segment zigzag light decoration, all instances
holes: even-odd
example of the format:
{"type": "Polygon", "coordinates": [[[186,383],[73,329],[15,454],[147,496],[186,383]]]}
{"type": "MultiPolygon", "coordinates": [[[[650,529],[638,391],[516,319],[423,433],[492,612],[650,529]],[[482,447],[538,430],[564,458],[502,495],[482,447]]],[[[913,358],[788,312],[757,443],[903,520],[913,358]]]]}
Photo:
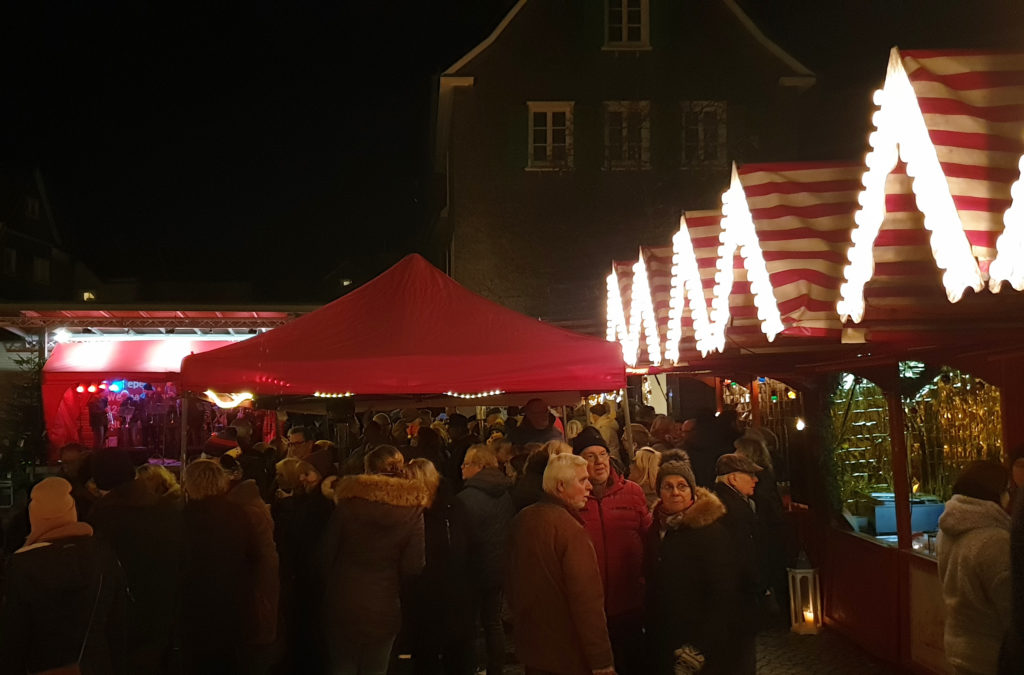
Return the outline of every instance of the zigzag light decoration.
{"type": "Polygon", "coordinates": [[[618,276],[613,265],[613,270],[607,278],[607,340],[611,342],[618,341],[622,349],[624,362],[635,367],[639,352],[639,333],[633,334],[624,312],[618,276]]]}
{"type": "Polygon", "coordinates": [[[900,158],[906,163],[918,208],[924,216],[925,227],[931,232],[930,244],[936,264],[943,270],[943,283],[950,302],[958,302],[968,287],[980,292],[985,286],[982,274],[975,259],[926,126],[917,98],[898,49],[892,48],[883,89],[875,92],[874,101],[879,107],[872,119],[876,129],[868,138],[872,149],[866,156],[866,171],[862,180],[864,188],[859,198],[860,210],[856,213],[848,264],[844,271],[845,280],[840,289],[841,298],[836,308],[842,318],[860,322],[865,312],[864,287],[874,273],[873,246],[885,216],[885,180],[900,158]]]}
{"type": "Polygon", "coordinates": [[[682,323],[685,306],[689,307],[697,347],[704,356],[711,350],[712,346],[709,341],[711,337],[710,323],[698,264],[684,215],[680,219],[680,228],[673,238],[673,258],[669,318],[665,350],[665,359],[673,364],[679,361],[679,345],[682,338],[682,323]]]}
{"type": "Polygon", "coordinates": [[[1018,164],[1021,175],[1011,188],[1012,203],[1004,215],[1005,228],[997,241],[997,255],[990,266],[989,289],[996,294],[1001,290],[1003,281],[1009,282],[1016,291],[1024,291],[1024,155],[1018,164]]]}
{"type": "Polygon", "coordinates": [[[648,274],[642,250],[633,268],[634,274],[633,278],[631,300],[630,332],[636,336],[637,344],[642,333],[646,332],[649,362],[653,364],[661,364],[661,341],[657,326],[648,274]]]}
{"type": "Polygon", "coordinates": [[[725,333],[730,317],[729,301],[734,281],[733,259],[738,249],[746,269],[758,317],[767,339],[771,341],[784,329],[753,221],[735,163],[733,164],[730,188],[722,195],[723,209],[722,228],[712,304],[710,334],[704,344],[711,350],[723,351],[725,346],[725,333]]]}

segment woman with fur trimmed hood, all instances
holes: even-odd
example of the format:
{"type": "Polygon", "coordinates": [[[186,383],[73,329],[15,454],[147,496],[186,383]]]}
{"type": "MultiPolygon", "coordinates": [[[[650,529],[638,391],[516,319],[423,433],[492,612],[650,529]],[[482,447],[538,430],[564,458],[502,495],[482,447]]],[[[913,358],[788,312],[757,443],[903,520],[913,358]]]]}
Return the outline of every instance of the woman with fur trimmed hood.
{"type": "Polygon", "coordinates": [[[400,588],[403,579],[420,573],[425,564],[423,510],[429,499],[423,482],[405,477],[403,456],[395,447],[384,445],[365,456],[365,474],[341,477],[333,486],[333,497],[337,504],[327,529],[325,541],[327,584],[326,629],[334,672],[362,675],[383,675],[387,672],[391,648],[401,626],[400,588]]]}
{"type": "Polygon", "coordinates": [[[654,522],[648,533],[645,554],[647,587],[646,624],[651,662],[649,672],[668,675],[690,672],[711,675],[730,672],[728,636],[730,621],[735,610],[738,573],[730,535],[720,520],[727,510],[714,493],[696,486],[693,470],[685,453],[681,451],[665,451],[655,484],[661,498],[654,506],[654,522]]]}

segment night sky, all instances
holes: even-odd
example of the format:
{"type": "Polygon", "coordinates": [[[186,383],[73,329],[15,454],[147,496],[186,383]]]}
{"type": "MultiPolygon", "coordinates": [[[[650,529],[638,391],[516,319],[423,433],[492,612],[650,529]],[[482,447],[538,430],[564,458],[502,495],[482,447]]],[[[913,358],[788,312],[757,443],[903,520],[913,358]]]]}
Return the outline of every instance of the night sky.
{"type": "MultiPolygon", "coordinates": [[[[425,227],[432,221],[429,156],[435,76],[485,37],[515,0],[462,0],[264,3],[136,3],[95,0],[80,3],[36,2],[0,9],[0,161],[40,166],[67,246],[103,277],[173,278],[184,274],[216,279],[244,279],[260,275],[317,281],[347,260],[357,260],[351,276],[371,274],[406,252],[419,249],[425,227]]],[[[883,74],[887,47],[1011,45],[1022,34],[1020,0],[832,0],[744,1],[769,34],[822,76],[854,79],[883,74]]]]}

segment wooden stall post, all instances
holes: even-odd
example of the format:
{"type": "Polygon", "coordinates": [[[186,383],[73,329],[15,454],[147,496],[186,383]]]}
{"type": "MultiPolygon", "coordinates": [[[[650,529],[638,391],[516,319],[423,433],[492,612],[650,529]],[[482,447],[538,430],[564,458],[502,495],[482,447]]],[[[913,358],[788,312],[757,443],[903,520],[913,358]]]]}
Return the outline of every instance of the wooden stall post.
{"type": "Polygon", "coordinates": [[[900,549],[911,549],[911,510],[908,471],[908,459],[906,442],[904,409],[897,378],[895,383],[886,388],[886,398],[889,417],[889,424],[892,459],[893,482],[898,543],[900,549]]]}
{"type": "Polygon", "coordinates": [[[190,402],[190,395],[187,391],[182,394],[181,401],[182,409],[180,418],[181,426],[180,460],[179,477],[179,482],[183,480],[185,467],[187,458],[188,434],[188,426],[190,402]]]}
{"type": "Polygon", "coordinates": [[[761,428],[760,398],[759,393],[759,380],[756,376],[751,382],[750,387],[751,415],[751,427],[756,428],[761,428]]]}
{"type": "Polygon", "coordinates": [[[628,386],[621,390],[622,394],[622,402],[624,417],[624,424],[625,426],[623,438],[626,449],[626,455],[623,459],[628,459],[631,463],[635,450],[631,426],[631,416],[628,395],[628,386]]]}

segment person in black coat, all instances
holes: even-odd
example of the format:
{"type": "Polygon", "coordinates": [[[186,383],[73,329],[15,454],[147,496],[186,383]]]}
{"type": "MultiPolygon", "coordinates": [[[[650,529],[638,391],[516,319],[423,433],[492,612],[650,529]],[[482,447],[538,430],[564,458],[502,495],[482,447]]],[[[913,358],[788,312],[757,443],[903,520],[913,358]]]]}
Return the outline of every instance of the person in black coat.
{"type": "Polygon", "coordinates": [[[738,573],[732,541],[722,521],[726,510],[716,494],[703,488],[692,488],[696,483],[690,463],[670,451],[659,469],[656,483],[660,498],[654,508],[654,525],[650,528],[645,545],[645,566],[646,586],[645,618],[650,660],[648,671],[656,675],[672,675],[698,671],[704,675],[731,675],[730,630],[737,589],[738,573]]]}
{"type": "Polygon", "coordinates": [[[468,563],[468,517],[461,503],[455,500],[447,483],[443,480],[434,464],[425,458],[415,458],[408,463],[408,475],[424,484],[428,494],[428,502],[424,514],[425,565],[421,573],[404,584],[402,596],[404,636],[410,642],[414,671],[418,675],[427,675],[444,672],[448,675],[472,675],[475,671],[473,643],[475,625],[472,604],[465,590],[466,581],[470,574],[468,563]]]}
{"type": "Polygon", "coordinates": [[[174,625],[182,542],[180,512],[170,503],[154,494],[143,481],[136,479],[135,470],[128,452],[122,449],[110,448],[97,451],[93,459],[94,482],[102,494],[93,506],[88,519],[97,536],[110,545],[123,566],[131,593],[131,600],[128,606],[128,642],[127,665],[129,672],[142,674],[168,672],[169,653],[174,625]]]}
{"type": "Polygon", "coordinates": [[[735,635],[733,652],[734,660],[732,672],[738,675],[754,674],[756,668],[756,649],[757,615],[762,595],[757,550],[757,522],[756,505],[752,499],[762,467],[740,454],[732,453],[720,456],[716,465],[718,476],[714,491],[727,509],[722,521],[731,536],[739,569],[739,596],[733,619],[732,628],[735,635]]]}
{"type": "Polygon", "coordinates": [[[256,583],[256,565],[260,554],[259,545],[242,506],[227,499],[230,484],[228,476],[216,461],[200,458],[186,468],[183,484],[187,499],[183,512],[183,556],[180,589],[182,642],[186,673],[232,675],[243,672],[244,655],[239,647],[245,642],[244,628],[248,621],[249,598],[256,583]]]}
{"type": "Polygon", "coordinates": [[[31,531],[25,545],[11,558],[0,626],[0,673],[23,674],[77,665],[82,672],[103,675],[124,672],[126,580],[116,557],[103,542],[94,538],[91,526],[78,521],[70,484],[61,477],[49,477],[37,484],[31,494],[29,509],[31,531]]]}
{"type": "Polygon", "coordinates": [[[999,675],[1015,675],[1024,671],[1024,499],[1017,498],[1013,506],[1010,539],[1011,579],[1012,592],[1010,625],[1000,650],[998,670],[999,675]]]}
{"type": "Polygon", "coordinates": [[[480,444],[469,447],[462,468],[465,488],[456,496],[467,512],[469,531],[469,565],[475,609],[484,631],[487,650],[487,675],[499,675],[503,672],[505,657],[505,638],[501,617],[508,539],[511,525],[516,512],[510,492],[511,483],[499,469],[497,456],[488,446],[480,444]]]}
{"type": "Polygon", "coordinates": [[[301,673],[323,673],[327,662],[326,647],[324,643],[322,622],[324,583],[318,561],[325,531],[334,509],[334,503],[322,493],[320,473],[308,462],[294,458],[285,458],[277,464],[278,498],[273,505],[274,537],[279,554],[281,589],[281,613],[284,623],[290,672],[301,673]]]}

